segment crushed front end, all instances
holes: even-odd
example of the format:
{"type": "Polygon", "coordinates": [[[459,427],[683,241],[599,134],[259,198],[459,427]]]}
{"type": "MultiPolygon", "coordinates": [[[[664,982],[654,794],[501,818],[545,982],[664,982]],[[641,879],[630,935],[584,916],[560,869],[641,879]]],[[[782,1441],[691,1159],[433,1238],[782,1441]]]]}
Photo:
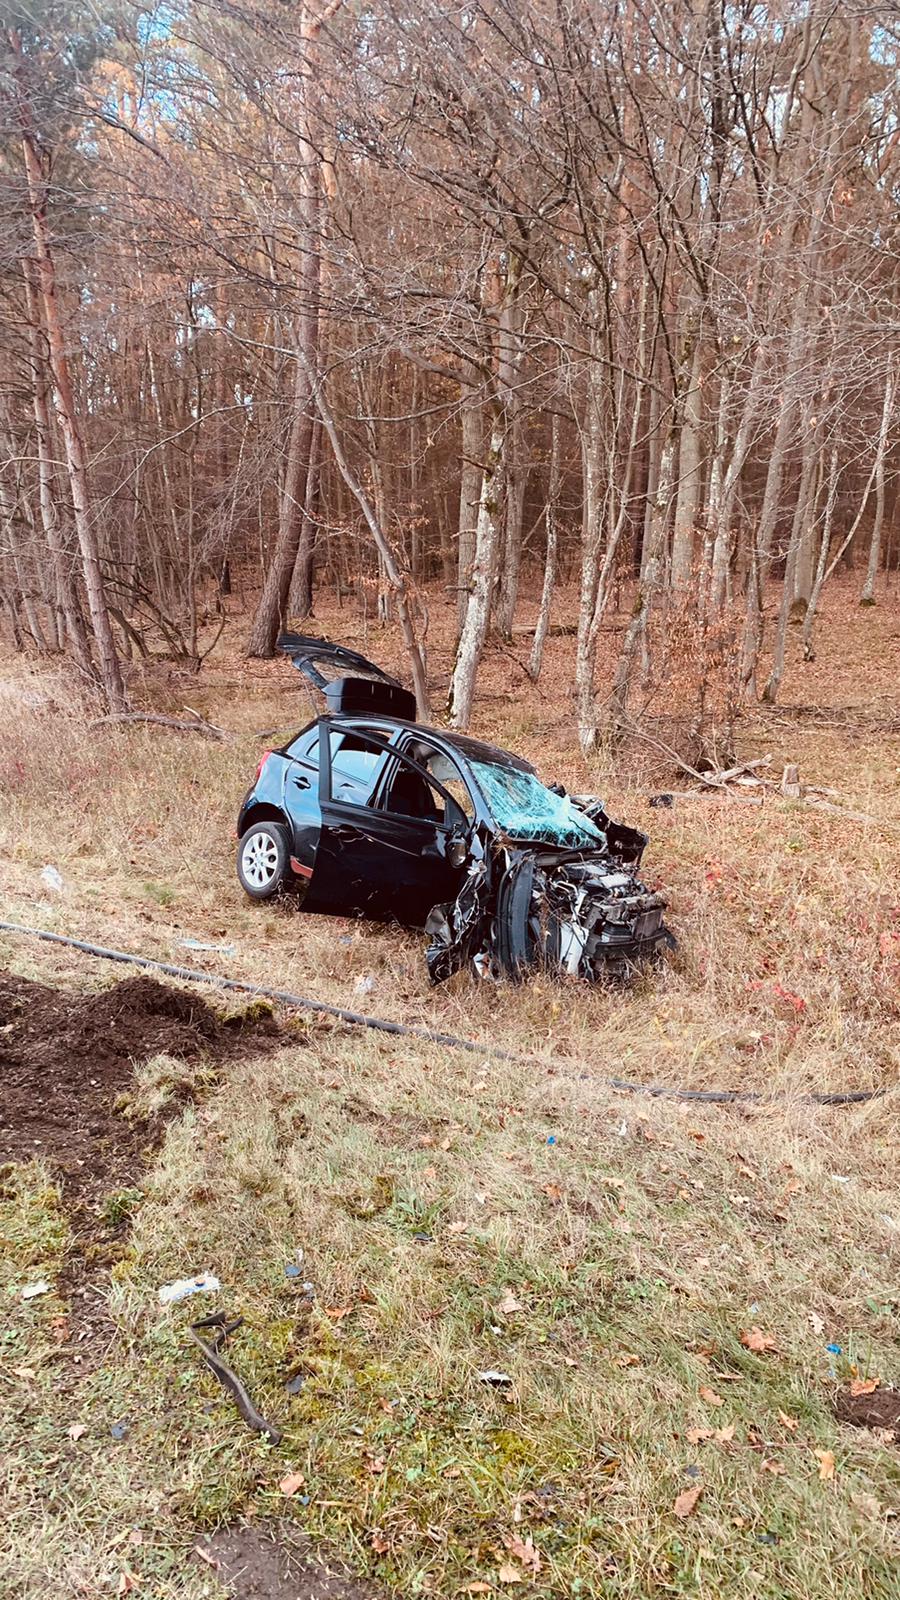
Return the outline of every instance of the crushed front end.
{"type": "Polygon", "coordinates": [[[599,801],[591,797],[564,798],[603,835],[595,848],[567,848],[542,839],[522,841],[480,827],[472,837],[467,874],[455,902],[435,907],[426,924],[430,939],[426,955],[431,981],[440,982],[465,965],[484,977],[522,980],[540,969],[593,982],[605,977],[623,979],[649,958],[676,944],[662,918],[668,902],[636,876],[647,840],[644,834],[611,821],[599,801]]]}

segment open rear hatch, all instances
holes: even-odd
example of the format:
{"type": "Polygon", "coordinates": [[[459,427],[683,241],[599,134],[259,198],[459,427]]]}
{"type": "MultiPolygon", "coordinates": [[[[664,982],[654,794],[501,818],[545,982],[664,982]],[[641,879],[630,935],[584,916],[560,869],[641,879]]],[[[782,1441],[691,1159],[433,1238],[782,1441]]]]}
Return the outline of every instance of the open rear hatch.
{"type": "Polygon", "coordinates": [[[328,711],[334,713],[390,715],[407,721],[416,721],[416,697],[395,679],[354,650],[320,639],[286,631],[278,639],[277,648],[285,653],[310,684],[324,695],[328,711]]]}

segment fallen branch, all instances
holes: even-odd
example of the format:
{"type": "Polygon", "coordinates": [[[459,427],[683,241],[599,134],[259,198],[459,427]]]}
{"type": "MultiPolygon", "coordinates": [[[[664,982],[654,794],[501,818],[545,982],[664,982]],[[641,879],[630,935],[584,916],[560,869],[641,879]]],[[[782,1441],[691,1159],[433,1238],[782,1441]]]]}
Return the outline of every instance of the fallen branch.
{"type": "Polygon", "coordinates": [[[739,763],[732,767],[716,773],[701,772],[683,759],[673,747],[642,729],[630,719],[620,715],[619,722],[635,737],[671,758],[679,768],[705,787],[725,791],[729,780],[769,762],[770,757],[766,756],[739,763]]]}
{"type": "Polygon", "coordinates": [[[147,723],[166,727],[179,732],[193,732],[217,741],[225,741],[228,736],[225,731],[200,718],[189,720],[175,718],[159,714],[138,712],[108,714],[89,723],[91,729],[116,723],[147,723]]]}

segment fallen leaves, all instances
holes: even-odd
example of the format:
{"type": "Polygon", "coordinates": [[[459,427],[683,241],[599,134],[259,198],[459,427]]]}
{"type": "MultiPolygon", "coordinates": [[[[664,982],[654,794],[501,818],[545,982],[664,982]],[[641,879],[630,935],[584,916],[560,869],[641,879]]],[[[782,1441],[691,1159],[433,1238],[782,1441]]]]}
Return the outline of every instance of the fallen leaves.
{"type": "Polygon", "coordinates": [[[814,1333],[819,1337],[824,1332],[825,1326],[824,1320],[819,1314],[811,1310],[808,1314],[808,1319],[811,1327],[814,1333]]]}
{"type": "Polygon", "coordinates": [[[541,1564],[540,1553],[530,1536],[524,1539],[520,1535],[514,1534],[504,1539],[504,1544],[507,1552],[525,1568],[532,1570],[535,1576],[539,1573],[541,1564]]]}
{"type": "Polygon", "coordinates": [[[737,1425],[733,1423],[718,1429],[703,1427],[694,1427],[687,1430],[685,1436],[689,1443],[696,1445],[713,1440],[717,1443],[730,1443],[734,1438],[737,1425]]]}
{"type": "Polygon", "coordinates": [[[762,1471],[766,1471],[775,1476],[784,1475],[786,1469],[781,1463],[773,1459],[768,1458],[761,1461],[762,1471]]]}
{"type": "Polygon", "coordinates": [[[754,1324],[749,1330],[743,1330],[740,1334],[740,1343],[749,1350],[755,1353],[766,1353],[777,1352],[778,1348],[777,1342],[774,1336],[767,1334],[754,1324]]]}
{"type": "Polygon", "coordinates": [[[497,1575],[498,1581],[503,1584],[516,1584],[525,1582],[526,1578],[525,1574],[521,1568],[512,1563],[504,1563],[499,1567],[497,1575]]]}
{"type": "Polygon", "coordinates": [[[721,1407],[724,1403],[723,1397],[716,1392],[713,1388],[707,1385],[701,1385],[698,1391],[700,1398],[709,1406],[713,1408],[721,1407]]]}
{"type": "Polygon", "coordinates": [[[693,1514],[704,1491],[704,1485],[700,1484],[681,1491],[676,1498],[673,1505],[673,1513],[680,1518],[685,1519],[693,1514]]]}
{"type": "Polygon", "coordinates": [[[299,1490],[304,1487],[306,1481],[302,1472],[295,1471],[286,1475],[279,1483],[279,1488],[282,1494],[289,1497],[293,1495],[299,1490]]]}
{"type": "Polygon", "coordinates": [[[515,1296],[509,1288],[495,1308],[497,1313],[504,1316],[509,1316],[524,1312],[526,1308],[515,1296]]]}
{"type": "Polygon", "coordinates": [[[380,1555],[387,1553],[390,1547],[389,1541],[380,1529],[374,1529],[370,1537],[370,1546],[375,1553],[380,1555]]]}
{"type": "Polygon", "coordinates": [[[466,1594],[490,1594],[492,1585],[482,1580],[475,1580],[463,1586],[462,1592],[466,1594]]]}
{"type": "Polygon", "coordinates": [[[852,1380],[850,1386],[850,1396],[855,1397],[864,1396],[874,1393],[880,1384],[880,1378],[877,1377],[865,1380],[858,1378],[852,1380]]]}
{"type": "Polygon", "coordinates": [[[72,1440],[77,1442],[84,1434],[87,1431],[85,1423],[73,1423],[68,1430],[68,1437],[72,1440]]]}
{"type": "Polygon", "coordinates": [[[814,1451],[814,1453],[819,1462],[819,1479],[824,1482],[834,1479],[836,1462],[834,1452],[827,1449],[814,1451]]]}
{"type": "Polygon", "coordinates": [[[780,1423],[791,1432],[796,1431],[799,1425],[798,1419],[786,1414],[783,1410],[778,1410],[776,1414],[780,1423]]]}

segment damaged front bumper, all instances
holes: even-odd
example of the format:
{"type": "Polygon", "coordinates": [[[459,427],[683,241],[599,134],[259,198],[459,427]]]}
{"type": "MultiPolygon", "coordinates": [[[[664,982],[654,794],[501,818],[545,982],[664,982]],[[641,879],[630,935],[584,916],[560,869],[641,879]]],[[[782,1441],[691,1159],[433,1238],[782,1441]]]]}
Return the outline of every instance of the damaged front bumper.
{"type": "Polygon", "coordinates": [[[433,908],[425,928],[430,936],[426,957],[430,978],[438,984],[466,965],[483,976],[521,981],[539,969],[595,982],[603,977],[625,977],[647,958],[675,945],[674,937],[663,921],[667,900],[641,883],[635,874],[646,839],[637,831],[608,823],[609,853],[523,847],[491,838],[473,840],[473,858],[456,901],[433,908]]]}

